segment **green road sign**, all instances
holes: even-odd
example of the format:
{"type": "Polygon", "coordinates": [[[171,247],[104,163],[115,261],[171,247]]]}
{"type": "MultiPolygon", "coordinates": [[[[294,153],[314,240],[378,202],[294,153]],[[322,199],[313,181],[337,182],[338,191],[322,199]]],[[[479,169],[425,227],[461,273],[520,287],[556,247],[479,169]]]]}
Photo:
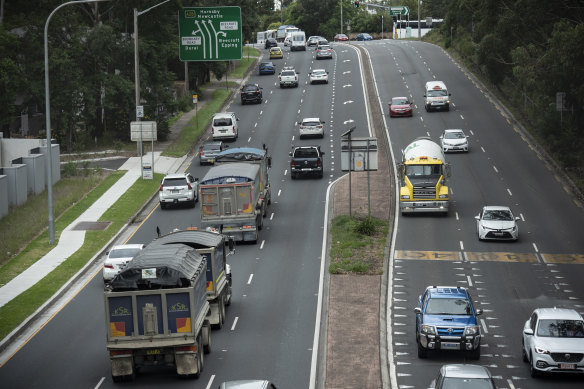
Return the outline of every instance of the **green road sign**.
{"type": "Polygon", "coordinates": [[[390,15],[394,16],[397,15],[402,15],[404,16],[409,15],[409,8],[406,6],[394,6],[390,7],[390,15]]]}
{"type": "Polygon", "coordinates": [[[240,60],[242,56],[242,39],[241,8],[236,6],[227,6],[223,7],[196,7],[184,8],[179,11],[179,30],[180,42],[179,57],[181,61],[209,61],[240,60]]]}

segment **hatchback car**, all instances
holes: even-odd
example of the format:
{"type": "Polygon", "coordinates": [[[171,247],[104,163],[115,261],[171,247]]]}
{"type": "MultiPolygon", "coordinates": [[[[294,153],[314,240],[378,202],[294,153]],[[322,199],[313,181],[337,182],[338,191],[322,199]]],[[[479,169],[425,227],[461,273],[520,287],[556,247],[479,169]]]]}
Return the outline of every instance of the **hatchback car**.
{"type": "Polygon", "coordinates": [[[327,72],[323,69],[315,69],[310,73],[309,74],[310,80],[310,84],[321,83],[329,84],[328,83],[328,72],[327,72]]]}
{"type": "Polygon", "coordinates": [[[267,38],[264,44],[264,48],[267,49],[271,48],[272,47],[277,47],[278,45],[276,39],[272,38],[267,38]]]}
{"type": "Polygon", "coordinates": [[[326,45],[321,45],[317,47],[316,52],[316,58],[317,60],[322,59],[332,59],[332,49],[330,46],[326,45]]]}
{"type": "Polygon", "coordinates": [[[508,206],[484,206],[479,215],[475,216],[477,223],[477,231],[479,240],[485,240],[489,239],[496,240],[512,240],[516,241],[518,238],[518,228],[517,221],[521,218],[515,217],[508,206]]]}
{"type": "Polygon", "coordinates": [[[312,136],[324,137],[324,130],[323,125],[326,121],[323,121],[318,118],[304,118],[299,126],[299,137],[301,138],[305,137],[312,136]]]}
{"type": "Polygon", "coordinates": [[[441,389],[462,389],[466,388],[473,389],[496,389],[496,386],[489,370],[484,366],[468,364],[450,364],[442,366],[432,388],[441,389]]]}
{"type": "Polygon", "coordinates": [[[359,41],[366,41],[373,40],[373,38],[370,34],[366,33],[359,33],[358,35],[357,33],[356,40],[359,41]]]}
{"type": "Polygon", "coordinates": [[[275,67],[273,63],[274,62],[261,62],[259,66],[259,75],[271,74],[275,74],[275,67]]]}
{"type": "Polygon", "coordinates": [[[271,47],[269,53],[269,58],[272,59],[282,59],[283,57],[283,52],[281,48],[279,47],[271,47]]]}
{"type": "Polygon", "coordinates": [[[347,41],[350,39],[344,34],[336,34],[334,37],[334,41],[336,42],[341,41],[347,41]]]}
{"type": "Polygon", "coordinates": [[[168,205],[186,203],[193,208],[198,200],[198,178],[192,177],[190,173],[180,173],[178,174],[169,174],[164,177],[159,188],[159,201],[162,209],[166,209],[168,205]]]}
{"type": "Polygon", "coordinates": [[[225,382],[221,383],[218,389],[276,389],[275,385],[269,381],[265,380],[240,380],[238,381],[233,381],[225,382]]]}
{"type": "Polygon", "coordinates": [[[255,84],[247,84],[242,87],[240,92],[241,100],[242,105],[252,102],[253,103],[262,103],[263,98],[262,89],[259,85],[255,84]]]}
{"type": "Polygon", "coordinates": [[[117,245],[112,247],[106,254],[107,256],[104,263],[103,270],[103,278],[105,283],[109,282],[118,275],[144,246],[143,244],[126,244],[124,245],[117,245]]]}
{"type": "Polygon", "coordinates": [[[469,148],[467,136],[462,129],[446,129],[440,137],[441,146],[444,152],[453,152],[457,151],[464,152],[468,152],[469,148]]]}
{"type": "Polygon", "coordinates": [[[228,145],[226,145],[221,141],[210,141],[204,143],[201,147],[199,153],[199,157],[200,165],[210,164],[214,164],[215,158],[219,153],[228,148],[228,145]]]}
{"type": "Polygon", "coordinates": [[[318,41],[322,38],[319,36],[309,36],[306,43],[307,46],[313,46],[317,45],[318,41]]]}
{"type": "Polygon", "coordinates": [[[412,102],[406,97],[393,97],[389,105],[389,113],[390,117],[407,116],[413,116],[412,102]]]}
{"type": "Polygon", "coordinates": [[[317,42],[316,46],[318,47],[319,46],[326,45],[330,45],[328,41],[329,40],[325,40],[327,39],[321,37],[317,42]]]}
{"type": "Polygon", "coordinates": [[[534,310],[529,319],[525,322],[522,337],[522,352],[523,360],[529,363],[531,376],[535,377],[541,373],[561,372],[584,373],[584,320],[578,312],[572,309],[558,308],[539,308],[534,310]]]}

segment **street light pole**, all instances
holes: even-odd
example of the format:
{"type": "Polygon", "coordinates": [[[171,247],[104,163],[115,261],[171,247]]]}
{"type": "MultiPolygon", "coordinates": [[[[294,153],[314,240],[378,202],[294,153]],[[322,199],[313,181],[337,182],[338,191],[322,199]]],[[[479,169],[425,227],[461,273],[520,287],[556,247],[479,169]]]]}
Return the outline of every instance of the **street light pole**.
{"type": "Polygon", "coordinates": [[[65,6],[74,4],[100,2],[110,0],[77,0],[64,3],[55,8],[48,17],[44,29],[44,53],[45,87],[45,105],[46,127],[47,159],[48,159],[47,168],[47,178],[48,182],[47,186],[48,198],[48,221],[49,243],[52,246],[55,242],[54,216],[53,203],[53,194],[52,187],[53,183],[52,164],[51,128],[50,109],[49,69],[48,64],[48,28],[51,18],[57,11],[65,6]]]}

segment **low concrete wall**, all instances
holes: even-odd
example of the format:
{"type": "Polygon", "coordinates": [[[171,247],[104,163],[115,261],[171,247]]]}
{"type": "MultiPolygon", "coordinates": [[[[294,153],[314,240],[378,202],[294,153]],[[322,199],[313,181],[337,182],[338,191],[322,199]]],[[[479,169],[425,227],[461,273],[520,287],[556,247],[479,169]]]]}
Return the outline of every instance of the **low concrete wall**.
{"type": "Polygon", "coordinates": [[[8,194],[8,179],[6,175],[0,175],[0,219],[4,217],[4,216],[8,214],[9,207],[8,194]]]}

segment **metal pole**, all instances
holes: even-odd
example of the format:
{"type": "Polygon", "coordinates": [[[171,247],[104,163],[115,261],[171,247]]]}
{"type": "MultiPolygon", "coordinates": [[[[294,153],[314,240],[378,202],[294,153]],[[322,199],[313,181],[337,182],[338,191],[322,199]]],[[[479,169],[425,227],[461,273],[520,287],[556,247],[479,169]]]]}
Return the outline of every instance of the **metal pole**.
{"type": "MultiPolygon", "coordinates": [[[[134,42],[135,82],[135,99],[136,121],[141,121],[141,118],[138,114],[138,107],[140,104],[139,65],[138,23],[138,10],[134,7],[134,42]]],[[[138,143],[139,152],[140,158],[140,165],[141,177],[143,177],[143,147],[142,126],[140,122],[140,139],[138,143]]]]}
{"type": "Polygon", "coordinates": [[[384,25],[383,24],[384,20],[384,16],[382,14],[381,17],[382,24],[381,28],[382,26],[381,31],[381,38],[383,41],[383,29],[384,25]]]}
{"type": "Polygon", "coordinates": [[[342,1],[344,0],[340,0],[340,34],[344,33],[343,32],[343,12],[342,1]]]}
{"type": "Polygon", "coordinates": [[[47,172],[48,212],[48,221],[49,243],[52,246],[55,242],[54,216],[53,203],[53,193],[52,188],[53,184],[52,163],[51,129],[50,106],[49,72],[48,61],[48,26],[53,15],[60,9],[65,6],[73,4],[107,1],[110,0],[77,0],[64,3],[55,8],[48,17],[44,29],[44,59],[45,81],[45,105],[46,127],[47,159],[48,159],[47,168],[47,172]]]}
{"type": "Polygon", "coordinates": [[[418,39],[422,40],[421,39],[421,28],[420,23],[421,25],[420,8],[420,4],[421,0],[418,0],[418,39]]]}
{"type": "Polygon", "coordinates": [[[367,173],[368,193],[368,217],[371,218],[371,214],[370,197],[370,168],[369,164],[370,162],[369,158],[370,150],[369,152],[370,143],[370,139],[367,139],[367,162],[366,167],[367,173]]]}
{"type": "Polygon", "coordinates": [[[351,172],[353,169],[353,162],[351,144],[351,133],[348,134],[349,148],[349,215],[352,216],[352,207],[351,188],[351,172]]]}

